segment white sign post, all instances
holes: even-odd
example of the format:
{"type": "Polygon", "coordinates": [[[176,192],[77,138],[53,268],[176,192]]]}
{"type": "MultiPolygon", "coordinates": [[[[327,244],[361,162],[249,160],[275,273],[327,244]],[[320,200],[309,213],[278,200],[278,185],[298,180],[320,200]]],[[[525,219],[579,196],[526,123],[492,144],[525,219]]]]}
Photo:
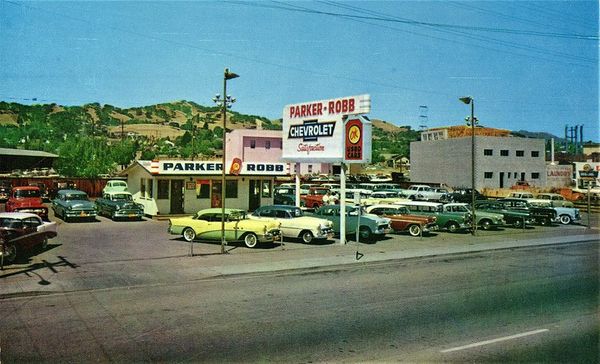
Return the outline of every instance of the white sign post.
{"type": "MultiPolygon", "coordinates": [[[[345,184],[345,173],[346,163],[369,163],[371,159],[371,140],[372,126],[370,121],[361,115],[369,113],[371,108],[371,100],[369,95],[359,95],[326,100],[321,100],[288,105],[283,109],[283,131],[282,160],[286,162],[335,163],[341,164],[340,189],[340,238],[342,245],[346,242],[345,225],[346,221],[345,184]]],[[[299,192],[299,178],[300,168],[296,170],[296,196],[299,192]]],[[[296,205],[300,203],[297,198],[296,205]]]]}

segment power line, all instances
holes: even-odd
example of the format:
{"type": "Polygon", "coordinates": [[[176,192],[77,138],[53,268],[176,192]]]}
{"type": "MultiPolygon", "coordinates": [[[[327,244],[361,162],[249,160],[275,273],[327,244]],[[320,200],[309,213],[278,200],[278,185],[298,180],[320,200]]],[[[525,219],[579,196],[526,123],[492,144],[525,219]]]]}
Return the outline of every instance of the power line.
{"type": "MultiPolygon", "coordinates": [[[[448,29],[464,30],[485,32],[504,33],[519,35],[524,35],[545,37],[562,38],[585,40],[599,40],[598,35],[592,35],[568,33],[557,33],[501,28],[478,27],[426,22],[408,19],[393,17],[357,15],[338,13],[313,9],[302,7],[296,5],[292,6],[286,6],[278,1],[273,0],[273,2],[280,5],[276,7],[263,4],[259,5],[265,7],[269,7],[291,11],[308,13],[353,19],[369,20],[425,26],[448,29]]],[[[254,5],[250,3],[235,1],[228,2],[244,5],[254,5]]]]}
{"type": "MultiPolygon", "coordinates": [[[[430,30],[455,35],[487,43],[494,43],[509,48],[513,48],[535,53],[555,56],[588,63],[596,65],[598,61],[587,58],[565,53],[546,50],[528,45],[524,45],[488,37],[480,36],[457,30],[449,30],[432,28],[428,26],[420,26],[430,30]]],[[[476,47],[531,58],[537,58],[546,61],[556,63],[567,64],[573,66],[572,62],[567,63],[552,59],[538,57],[512,52],[505,50],[501,50],[471,43],[460,42],[455,39],[441,38],[408,31],[396,28],[354,19],[354,21],[362,23],[417,35],[442,40],[459,44],[463,44],[472,47],[476,47]]],[[[335,6],[344,8],[355,11],[364,12],[377,15],[381,13],[376,12],[350,5],[335,3],[328,0],[323,2],[335,6]]]]}

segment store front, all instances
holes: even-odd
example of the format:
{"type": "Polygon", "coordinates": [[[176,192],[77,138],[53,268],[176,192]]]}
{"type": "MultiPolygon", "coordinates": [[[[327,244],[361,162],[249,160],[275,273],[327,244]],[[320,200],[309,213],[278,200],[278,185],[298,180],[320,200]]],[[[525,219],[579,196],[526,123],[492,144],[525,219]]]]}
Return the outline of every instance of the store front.
{"type": "MultiPolygon", "coordinates": [[[[136,161],[122,173],[126,175],[130,191],[133,195],[135,201],[143,205],[145,214],[151,216],[181,214],[193,214],[202,209],[214,207],[222,207],[222,162],[212,161],[160,160],[162,161],[136,161]]],[[[241,165],[233,170],[229,168],[230,173],[226,175],[225,190],[225,207],[230,208],[236,208],[251,211],[262,205],[273,204],[273,189],[275,176],[288,176],[288,167],[286,163],[257,163],[236,161],[241,165]]]]}

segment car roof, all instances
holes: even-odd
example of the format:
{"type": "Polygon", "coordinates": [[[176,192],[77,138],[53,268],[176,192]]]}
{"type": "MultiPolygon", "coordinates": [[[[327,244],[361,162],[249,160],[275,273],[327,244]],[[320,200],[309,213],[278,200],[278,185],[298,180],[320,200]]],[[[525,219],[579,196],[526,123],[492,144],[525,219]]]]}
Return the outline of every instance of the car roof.
{"type": "Polygon", "coordinates": [[[0,218],[12,218],[23,219],[31,217],[37,217],[39,220],[39,216],[35,214],[31,213],[19,212],[4,212],[0,213],[0,218]]]}
{"type": "Polygon", "coordinates": [[[17,186],[12,188],[14,189],[12,190],[39,190],[39,187],[37,186],[17,186]]]}

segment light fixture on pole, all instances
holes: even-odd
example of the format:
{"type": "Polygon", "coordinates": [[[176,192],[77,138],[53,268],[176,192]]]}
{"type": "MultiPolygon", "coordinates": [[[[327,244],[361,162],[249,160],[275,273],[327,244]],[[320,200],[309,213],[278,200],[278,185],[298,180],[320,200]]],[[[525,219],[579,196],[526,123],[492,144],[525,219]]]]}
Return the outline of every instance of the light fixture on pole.
{"type": "Polygon", "coordinates": [[[223,96],[221,99],[221,95],[217,94],[213,99],[216,104],[221,106],[223,122],[222,151],[221,201],[222,212],[221,221],[221,254],[225,254],[225,247],[226,243],[225,236],[225,214],[226,182],[226,143],[227,117],[226,112],[236,100],[236,99],[227,94],[227,80],[233,79],[239,77],[236,73],[230,72],[228,68],[225,68],[223,82],[223,96]]]}
{"type": "Polygon", "coordinates": [[[465,97],[460,97],[459,100],[468,105],[471,104],[471,114],[470,118],[469,123],[471,127],[471,201],[472,223],[472,235],[475,235],[477,226],[475,208],[475,125],[477,121],[474,115],[474,99],[470,95],[465,97]]]}

